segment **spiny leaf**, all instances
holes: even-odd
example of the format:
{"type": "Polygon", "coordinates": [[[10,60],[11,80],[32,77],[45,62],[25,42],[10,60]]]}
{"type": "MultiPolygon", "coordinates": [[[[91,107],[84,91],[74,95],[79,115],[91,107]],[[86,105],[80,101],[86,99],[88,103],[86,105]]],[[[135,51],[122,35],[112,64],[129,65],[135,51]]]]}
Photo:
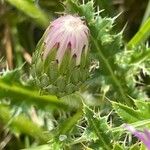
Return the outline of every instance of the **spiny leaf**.
{"type": "Polygon", "coordinates": [[[113,141],[111,131],[108,125],[105,117],[101,117],[97,115],[97,114],[92,111],[94,110],[92,110],[86,106],[85,105],[84,110],[85,116],[88,123],[87,131],[86,132],[88,132],[88,130],[90,130],[89,132],[93,133],[94,134],[97,136],[97,140],[95,139],[97,141],[93,142],[96,144],[96,143],[103,148],[107,150],[113,149],[112,148],[112,139],[113,141]]]}
{"type": "Polygon", "coordinates": [[[143,120],[144,123],[144,120],[150,119],[150,102],[140,101],[141,100],[137,100],[136,99],[135,104],[137,108],[137,109],[132,108],[122,104],[114,102],[111,102],[113,106],[113,107],[117,113],[122,119],[128,123],[135,123],[135,122],[143,120]]]}
{"type": "Polygon", "coordinates": [[[124,105],[120,103],[112,102],[113,107],[117,113],[121,118],[129,123],[131,123],[139,120],[140,119],[141,119],[139,115],[139,112],[130,107],[129,107],[126,105],[124,105]]]}

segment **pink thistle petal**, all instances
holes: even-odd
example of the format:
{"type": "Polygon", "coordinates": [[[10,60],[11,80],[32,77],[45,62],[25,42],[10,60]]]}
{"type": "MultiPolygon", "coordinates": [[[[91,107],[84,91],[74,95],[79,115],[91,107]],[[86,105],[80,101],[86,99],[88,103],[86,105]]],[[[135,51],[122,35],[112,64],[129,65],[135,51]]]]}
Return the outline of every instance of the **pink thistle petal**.
{"type": "Polygon", "coordinates": [[[57,52],[56,58],[60,64],[60,62],[61,62],[64,55],[66,51],[65,50],[67,49],[68,43],[69,38],[67,37],[63,38],[65,39],[62,38],[62,43],[61,41],[60,46],[57,52]]]}
{"type": "Polygon", "coordinates": [[[71,56],[76,55],[76,64],[78,65],[80,64],[81,56],[84,49],[87,53],[88,47],[88,36],[89,32],[88,28],[79,17],[74,16],[70,15],[65,15],[67,16],[62,16],[57,19],[53,21],[46,31],[46,34],[44,42],[45,42],[45,48],[43,56],[43,57],[45,60],[50,53],[53,47],[58,43],[59,43],[59,46],[57,50],[56,59],[60,62],[61,62],[64,56],[65,52],[69,49],[71,50],[71,56]]]}
{"type": "Polygon", "coordinates": [[[150,131],[149,131],[145,129],[143,132],[141,131],[136,130],[135,128],[129,125],[125,124],[125,126],[124,127],[129,131],[141,141],[144,143],[148,150],[150,150],[150,131]]]}
{"type": "Polygon", "coordinates": [[[56,44],[55,41],[51,41],[50,45],[48,46],[49,45],[45,45],[45,50],[43,54],[44,61],[46,59],[48,55],[51,51],[55,44],[56,44]]]}

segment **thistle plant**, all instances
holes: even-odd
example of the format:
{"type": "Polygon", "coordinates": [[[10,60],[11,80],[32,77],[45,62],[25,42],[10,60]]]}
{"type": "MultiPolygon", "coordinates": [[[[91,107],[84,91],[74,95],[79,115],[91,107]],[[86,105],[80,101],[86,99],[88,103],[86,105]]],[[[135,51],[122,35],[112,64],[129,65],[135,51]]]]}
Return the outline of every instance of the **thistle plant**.
{"type": "MultiPolygon", "coordinates": [[[[1,11],[1,4],[6,2],[0,2],[0,17],[5,18],[8,14],[11,19],[10,12],[15,10],[15,18],[17,18],[18,10],[24,13],[19,20],[15,19],[11,22],[4,20],[7,22],[5,34],[6,43],[3,47],[8,51],[14,49],[14,58],[18,60],[14,64],[22,66],[11,71],[4,67],[0,73],[0,134],[0,149],[4,149],[47,150],[75,149],[108,150],[139,150],[150,149],[150,110],[149,92],[150,78],[150,71],[149,67],[150,61],[150,51],[148,39],[150,31],[150,18],[145,22],[133,38],[127,44],[123,38],[124,29],[116,30],[115,28],[119,15],[111,17],[106,16],[108,8],[102,13],[101,6],[110,0],[101,1],[93,0],[80,1],[78,0],[68,0],[62,1],[64,8],[57,8],[57,11],[63,11],[63,13],[50,13],[51,17],[48,19],[45,13],[47,9],[43,12],[41,6],[45,5],[52,10],[51,1],[44,2],[35,0],[31,2],[24,0],[7,0],[6,6],[10,9],[1,11]],[[20,54],[22,48],[23,54],[27,47],[32,50],[35,45],[30,46],[23,43],[27,39],[33,44],[32,34],[34,35],[33,28],[37,30],[37,26],[46,30],[37,45],[32,55],[32,64],[23,64],[24,55],[20,54]],[[28,24],[26,25],[26,21],[28,22],[32,19],[34,23],[31,23],[31,33],[27,36],[25,32],[28,28],[28,24]],[[51,21],[48,26],[49,19],[51,21]]],[[[57,0],[53,1],[53,5],[57,5],[57,0]]],[[[0,59],[0,64],[5,61],[5,59],[0,59]]],[[[4,44],[0,40],[0,45],[4,44]]],[[[0,39],[2,37],[0,31],[0,39]]]]}
{"type": "Polygon", "coordinates": [[[33,77],[37,85],[43,90],[48,92],[52,94],[56,94],[58,96],[63,96],[66,94],[70,94],[74,92],[79,89],[79,86],[86,81],[89,76],[88,70],[89,68],[89,64],[86,58],[88,54],[89,46],[89,30],[85,23],[81,19],[79,16],[71,15],[66,15],[60,17],[52,22],[51,22],[44,35],[42,40],[39,45],[33,57],[32,68],[33,73],[33,77]]]}

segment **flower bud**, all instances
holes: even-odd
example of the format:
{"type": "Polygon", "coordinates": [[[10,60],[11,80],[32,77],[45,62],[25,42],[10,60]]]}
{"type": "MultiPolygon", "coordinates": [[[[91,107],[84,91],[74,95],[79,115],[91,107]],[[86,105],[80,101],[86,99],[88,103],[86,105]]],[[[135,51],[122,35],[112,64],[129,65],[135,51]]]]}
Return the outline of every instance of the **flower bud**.
{"type": "Polygon", "coordinates": [[[89,41],[88,43],[89,30],[88,28],[80,18],[80,17],[69,15],[65,15],[51,22],[44,35],[40,41],[35,52],[33,56],[32,68],[31,70],[35,85],[45,92],[49,94],[54,94],[59,97],[61,97],[79,90],[80,86],[86,81],[89,76],[89,61],[90,60],[86,59],[88,49],[89,41]]]}
{"type": "Polygon", "coordinates": [[[57,19],[51,23],[46,32],[46,35],[44,40],[45,46],[45,48],[43,54],[43,58],[46,59],[50,54],[54,47],[57,47],[56,60],[59,62],[57,63],[61,63],[65,53],[66,53],[66,51],[70,49],[71,51],[71,57],[76,56],[76,65],[79,65],[80,63],[82,52],[84,49],[86,54],[87,53],[88,47],[88,35],[89,33],[88,28],[79,17],[74,16],[70,15],[65,15],[67,16],[63,16],[57,19]]]}

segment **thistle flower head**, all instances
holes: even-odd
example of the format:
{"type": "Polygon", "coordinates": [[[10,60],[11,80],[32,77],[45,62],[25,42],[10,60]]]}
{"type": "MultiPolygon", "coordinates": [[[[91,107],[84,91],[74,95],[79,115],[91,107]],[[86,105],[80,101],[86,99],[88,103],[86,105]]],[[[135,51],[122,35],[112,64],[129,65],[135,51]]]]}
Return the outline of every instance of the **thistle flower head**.
{"type": "Polygon", "coordinates": [[[58,62],[59,63],[61,62],[66,51],[70,49],[71,51],[71,57],[75,56],[76,58],[76,64],[79,65],[80,63],[80,61],[83,50],[85,50],[85,54],[87,52],[88,46],[88,35],[89,33],[88,28],[79,17],[74,16],[70,15],[65,15],[67,16],[63,16],[53,21],[47,29],[45,39],[44,38],[45,48],[43,54],[43,58],[46,59],[54,47],[57,47],[56,59],[58,62]]]}
{"type": "Polygon", "coordinates": [[[143,132],[141,131],[136,130],[133,126],[127,125],[125,125],[125,128],[129,131],[141,141],[142,141],[147,148],[149,150],[150,150],[150,131],[146,129],[145,128],[143,132]]]}

